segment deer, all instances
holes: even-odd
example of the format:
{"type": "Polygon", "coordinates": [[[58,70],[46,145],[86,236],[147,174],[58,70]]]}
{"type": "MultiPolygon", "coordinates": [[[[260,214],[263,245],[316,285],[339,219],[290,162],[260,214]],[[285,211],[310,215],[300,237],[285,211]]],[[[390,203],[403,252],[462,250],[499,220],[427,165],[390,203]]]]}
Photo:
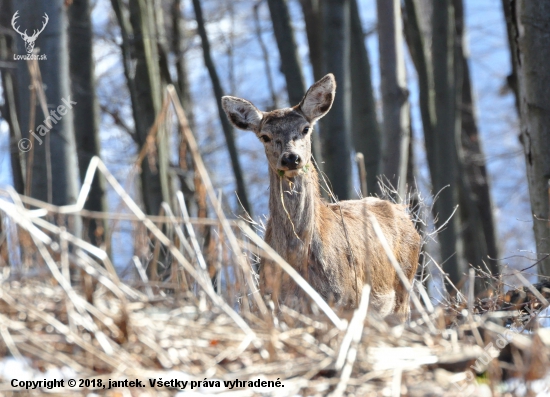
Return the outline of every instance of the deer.
{"type": "Polygon", "coordinates": [[[18,12],[20,11],[16,11],[12,18],[12,21],[11,21],[13,29],[21,36],[25,43],[26,50],[28,54],[32,54],[35,45],[35,41],[45,28],[48,23],[49,19],[48,15],[45,12],[43,17],[44,19],[42,26],[39,30],[33,30],[33,34],[30,36],[27,35],[27,29],[22,33],[16,25],[16,21],[19,17],[18,12]]]}
{"type": "MultiPolygon", "coordinates": [[[[412,282],[417,270],[421,239],[403,205],[373,197],[330,203],[321,198],[319,176],[312,162],[312,132],[316,122],[330,111],[335,97],[336,83],[333,74],[328,74],[310,87],[300,103],[294,107],[262,112],[247,100],[230,96],[222,97],[222,106],[229,120],[236,128],[254,132],[264,145],[269,171],[269,212],[264,239],[274,250],[305,278],[318,293],[328,302],[345,309],[357,308],[363,286],[368,282],[371,286],[370,304],[383,317],[393,314],[404,320],[409,312],[409,296],[375,233],[367,215],[370,214],[376,218],[391,249],[409,281],[412,282]]],[[[303,299],[303,292],[295,284],[281,277],[281,270],[268,260],[261,260],[259,269],[260,291],[263,296],[270,295],[273,302],[290,302],[294,299],[303,299]]]]}

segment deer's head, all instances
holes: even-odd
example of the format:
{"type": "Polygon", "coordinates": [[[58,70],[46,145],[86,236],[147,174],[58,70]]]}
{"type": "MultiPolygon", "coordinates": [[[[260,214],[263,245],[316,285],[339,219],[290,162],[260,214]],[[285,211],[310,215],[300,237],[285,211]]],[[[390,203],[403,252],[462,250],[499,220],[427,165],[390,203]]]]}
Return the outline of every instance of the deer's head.
{"type": "Polygon", "coordinates": [[[12,26],[16,32],[20,34],[23,39],[25,43],[25,47],[28,54],[32,53],[34,48],[36,39],[46,26],[49,20],[48,16],[45,12],[43,17],[44,19],[41,29],[37,30],[33,30],[33,34],[31,36],[27,35],[27,29],[23,32],[20,31],[18,26],[16,26],[16,21],[18,17],[19,19],[18,11],[16,11],[12,18],[12,26]]]}
{"type": "Polygon", "coordinates": [[[253,131],[263,143],[270,168],[279,174],[283,173],[288,177],[293,177],[299,174],[303,167],[310,163],[311,155],[311,134],[316,121],[329,112],[335,96],[336,83],[333,74],[328,74],[310,87],[301,102],[294,107],[275,110],[268,112],[263,112],[259,110],[249,101],[239,98],[228,96],[222,97],[222,105],[229,119],[234,126],[240,129],[253,131]]]}

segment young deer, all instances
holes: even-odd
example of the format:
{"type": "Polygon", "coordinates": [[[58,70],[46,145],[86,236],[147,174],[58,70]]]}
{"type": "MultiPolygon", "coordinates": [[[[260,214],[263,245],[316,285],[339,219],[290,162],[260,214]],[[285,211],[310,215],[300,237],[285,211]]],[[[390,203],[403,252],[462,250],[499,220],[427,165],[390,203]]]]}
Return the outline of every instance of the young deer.
{"type": "MultiPolygon", "coordinates": [[[[393,252],[409,280],[413,279],[417,268],[420,245],[420,238],[403,206],[395,204],[372,197],[329,204],[321,198],[317,172],[311,163],[311,135],[314,124],[330,110],[335,96],[336,83],[333,75],[329,74],[311,86],[298,106],[266,112],[260,111],[251,103],[243,99],[227,96],[222,98],[223,107],[229,119],[237,128],[253,131],[263,143],[269,166],[270,184],[270,217],[267,223],[265,241],[302,275],[325,300],[347,308],[357,307],[363,284],[369,282],[372,288],[371,303],[383,316],[393,313],[404,317],[409,311],[408,294],[397,276],[368,219],[367,212],[376,217],[393,252]]],[[[285,278],[281,279],[281,272],[275,264],[263,260],[260,269],[260,287],[263,294],[270,293],[274,302],[281,300],[288,304],[290,299],[301,298],[303,293],[296,285],[285,278]]]]}

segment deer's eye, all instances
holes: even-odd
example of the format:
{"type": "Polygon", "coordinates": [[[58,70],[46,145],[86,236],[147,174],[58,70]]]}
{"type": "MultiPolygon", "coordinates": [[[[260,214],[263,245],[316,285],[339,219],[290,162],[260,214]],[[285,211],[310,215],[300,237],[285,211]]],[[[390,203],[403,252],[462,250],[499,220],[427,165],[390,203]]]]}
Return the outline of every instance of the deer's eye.
{"type": "Polygon", "coordinates": [[[269,136],[265,135],[261,135],[259,138],[265,143],[267,143],[271,141],[271,138],[269,136]]]}
{"type": "Polygon", "coordinates": [[[302,132],[304,136],[305,134],[306,136],[307,132],[308,134],[311,128],[308,126],[304,128],[302,132]]]}

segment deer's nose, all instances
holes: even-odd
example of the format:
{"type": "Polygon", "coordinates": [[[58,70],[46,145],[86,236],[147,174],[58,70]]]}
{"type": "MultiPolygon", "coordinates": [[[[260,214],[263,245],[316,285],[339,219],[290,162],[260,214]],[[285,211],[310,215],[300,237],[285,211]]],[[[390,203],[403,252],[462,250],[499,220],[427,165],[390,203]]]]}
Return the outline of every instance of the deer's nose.
{"type": "Polygon", "coordinates": [[[282,156],[281,161],[281,165],[284,167],[288,168],[288,170],[294,170],[298,168],[301,165],[302,161],[300,156],[296,154],[292,153],[284,153],[282,156]]]}

